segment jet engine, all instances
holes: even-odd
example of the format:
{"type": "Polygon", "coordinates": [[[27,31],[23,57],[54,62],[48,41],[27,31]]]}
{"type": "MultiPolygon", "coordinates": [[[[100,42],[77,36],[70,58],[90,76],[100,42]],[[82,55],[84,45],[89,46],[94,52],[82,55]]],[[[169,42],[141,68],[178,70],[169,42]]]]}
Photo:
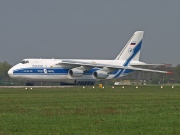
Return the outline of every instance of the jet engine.
{"type": "Polygon", "coordinates": [[[106,79],[109,75],[109,73],[105,71],[99,70],[95,71],[93,74],[94,78],[99,79],[106,79]]]}
{"type": "Polygon", "coordinates": [[[83,76],[83,70],[75,68],[71,69],[68,71],[68,74],[72,77],[79,77],[83,76]]]}

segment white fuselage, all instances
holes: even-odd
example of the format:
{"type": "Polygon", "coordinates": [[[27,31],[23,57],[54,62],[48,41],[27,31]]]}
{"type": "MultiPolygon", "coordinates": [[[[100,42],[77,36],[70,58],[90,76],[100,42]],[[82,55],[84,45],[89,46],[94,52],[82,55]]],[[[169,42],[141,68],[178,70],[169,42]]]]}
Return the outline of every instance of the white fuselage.
{"type": "MultiPolygon", "coordinates": [[[[83,76],[79,77],[73,77],[69,76],[68,71],[71,69],[77,67],[73,65],[63,64],[61,64],[62,60],[63,59],[26,59],[24,60],[29,62],[27,63],[19,63],[11,68],[8,73],[9,74],[11,78],[13,78],[26,81],[38,81],[55,82],[74,83],[80,81],[86,81],[95,82],[101,80],[96,78],[92,75],[94,71],[96,71],[100,69],[101,68],[95,67],[94,67],[86,71],[84,71],[83,76]]],[[[124,63],[124,61],[114,60],[82,60],[84,59],[78,61],[87,62],[98,63],[112,65],[123,65],[124,63]]],[[[119,69],[112,72],[109,75],[106,79],[115,79],[123,76],[128,74],[129,73],[133,71],[129,70],[125,70],[125,68],[123,71],[119,69]]]]}

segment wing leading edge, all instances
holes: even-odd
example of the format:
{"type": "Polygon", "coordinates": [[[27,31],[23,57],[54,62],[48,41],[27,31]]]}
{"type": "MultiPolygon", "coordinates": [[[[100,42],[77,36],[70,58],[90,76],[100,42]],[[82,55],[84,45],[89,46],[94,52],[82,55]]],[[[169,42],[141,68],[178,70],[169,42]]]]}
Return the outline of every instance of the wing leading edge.
{"type": "Polygon", "coordinates": [[[62,60],[62,62],[58,64],[67,64],[73,66],[87,66],[92,68],[96,67],[103,68],[107,68],[111,69],[111,71],[113,70],[124,69],[137,71],[141,71],[154,72],[161,73],[172,74],[172,72],[164,71],[157,70],[147,69],[135,67],[129,66],[121,66],[112,64],[108,64],[96,63],[92,61],[93,62],[86,62],[74,60],[62,60]]]}

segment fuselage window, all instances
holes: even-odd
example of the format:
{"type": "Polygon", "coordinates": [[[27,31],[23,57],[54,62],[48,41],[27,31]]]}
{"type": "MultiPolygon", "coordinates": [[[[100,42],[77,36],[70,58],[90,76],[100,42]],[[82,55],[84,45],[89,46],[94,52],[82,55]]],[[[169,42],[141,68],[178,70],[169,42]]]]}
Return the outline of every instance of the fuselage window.
{"type": "Polygon", "coordinates": [[[30,62],[28,60],[24,60],[20,63],[25,64],[30,62]]]}

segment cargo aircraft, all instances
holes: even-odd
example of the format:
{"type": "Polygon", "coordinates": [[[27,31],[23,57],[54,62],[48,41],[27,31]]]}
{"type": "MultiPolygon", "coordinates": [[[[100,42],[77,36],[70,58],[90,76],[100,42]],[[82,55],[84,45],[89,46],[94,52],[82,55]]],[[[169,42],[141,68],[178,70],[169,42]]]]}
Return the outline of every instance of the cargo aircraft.
{"type": "Polygon", "coordinates": [[[148,69],[138,67],[136,66],[150,65],[154,64],[147,64],[143,62],[139,61],[140,54],[142,43],[143,36],[144,32],[142,31],[136,31],[116,58],[113,60],[105,60],[87,59],[89,60],[83,59],[28,59],[24,59],[19,63],[11,68],[8,73],[11,78],[17,79],[25,81],[27,86],[33,86],[35,81],[44,82],[42,81],[49,82],[59,82],[63,84],[88,85],[94,85],[95,82],[102,80],[116,79],[129,74],[134,71],[145,71],[163,73],[170,73],[172,72],[163,71],[148,69]]]}

